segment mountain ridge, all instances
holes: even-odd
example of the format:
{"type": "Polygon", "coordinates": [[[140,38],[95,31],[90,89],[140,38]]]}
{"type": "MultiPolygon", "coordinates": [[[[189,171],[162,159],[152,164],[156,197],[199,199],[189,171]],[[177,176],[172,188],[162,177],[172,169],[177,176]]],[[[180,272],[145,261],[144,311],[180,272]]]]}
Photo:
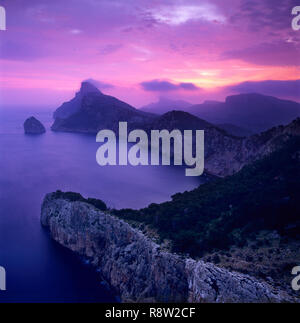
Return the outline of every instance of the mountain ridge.
{"type": "Polygon", "coordinates": [[[189,112],[213,123],[219,124],[226,123],[230,123],[240,127],[245,128],[258,133],[280,124],[287,124],[300,115],[300,104],[294,101],[279,99],[278,98],[257,93],[242,94],[227,96],[224,103],[205,103],[191,106],[186,110],[189,112]]]}
{"type": "MultiPolygon", "coordinates": [[[[113,97],[105,95],[92,86],[85,85],[86,91],[80,92],[75,97],[76,102],[80,99],[80,107],[78,111],[65,119],[56,118],[51,130],[56,131],[61,131],[87,133],[95,134],[100,130],[105,129],[109,129],[118,134],[119,122],[124,121],[128,122],[128,131],[136,129],[142,129],[149,133],[152,129],[157,130],[161,130],[166,129],[170,131],[174,129],[185,130],[205,130],[205,171],[210,174],[220,176],[228,176],[238,171],[246,164],[278,148],[279,143],[288,140],[290,134],[298,130],[300,117],[287,126],[278,126],[261,133],[244,138],[238,137],[230,134],[216,125],[189,113],[184,111],[171,111],[161,116],[140,111],[129,105],[113,97]]],[[[232,106],[236,106],[236,102],[247,101],[248,95],[230,96],[226,101],[235,102],[232,106]]],[[[266,96],[254,94],[249,96],[256,99],[257,97],[264,100],[266,96]]],[[[283,101],[272,97],[268,97],[269,101],[281,102],[283,101]]],[[[211,102],[207,102],[206,105],[211,107],[220,103],[211,102]]],[[[272,106],[268,104],[267,109],[272,109],[272,106]]]]}
{"type": "Polygon", "coordinates": [[[192,104],[186,101],[182,100],[172,100],[167,98],[161,97],[160,97],[158,101],[147,105],[142,106],[139,110],[146,112],[158,114],[163,114],[170,111],[175,110],[183,110],[191,106],[192,106],[192,104]]]}
{"type": "Polygon", "coordinates": [[[111,96],[104,94],[88,81],[84,81],[73,99],[62,104],[53,114],[55,120],[51,130],[57,131],[82,132],[95,133],[103,127],[116,128],[114,122],[121,121],[127,121],[135,126],[139,126],[143,128],[143,124],[150,124],[153,120],[161,115],[156,107],[152,114],[150,105],[157,107],[161,104],[164,104],[163,112],[165,113],[176,110],[187,112],[218,126],[231,134],[240,136],[249,135],[254,132],[258,133],[280,124],[287,124],[300,115],[300,104],[289,100],[284,100],[256,93],[250,93],[227,96],[224,102],[210,100],[199,104],[193,105],[184,101],[174,101],[169,99],[161,98],[158,102],[148,105],[147,112],[142,109],[137,109],[130,105],[111,96]]]}
{"type": "MultiPolygon", "coordinates": [[[[189,106],[179,107],[177,109],[187,112],[206,120],[214,124],[231,124],[236,127],[240,127],[245,134],[252,132],[258,133],[280,124],[287,124],[300,115],[300,103],[289,100],[280,99],[273,96],[270,96],[257,93],[242,93],[240,94],[227,96],[224,102],[211,100],[207,100],[200,104],[193,104],[189,106]]],[[[167,110],[164,105],[161,109],[158,102],[148,105],[147,111],[151,112],[151,106],[155,109],[152,111],[158,114],[162,114],[175,109],[170,105],[167,110]]]]}

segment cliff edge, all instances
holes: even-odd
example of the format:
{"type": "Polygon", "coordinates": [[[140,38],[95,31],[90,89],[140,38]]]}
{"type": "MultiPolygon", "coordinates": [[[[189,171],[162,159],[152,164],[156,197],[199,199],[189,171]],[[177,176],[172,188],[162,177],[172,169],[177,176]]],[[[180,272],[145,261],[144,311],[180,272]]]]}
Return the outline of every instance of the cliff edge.
{"type": "Polygon", "coordinates": [[[274,289],[266,283],[257,280],[247,275],[228,271],[212,264],[183,257],[161,250],[160,246],[124,221],[109,214],[82,200],[71,200],[65,197],[63,192],[46,194],[43,202],[41,212],[41,221],[42,225],[49,228],[52,238],[62,245],[83,256],[90,258],[92,263],[100,272],[103,278],[109,283],[111,287],[121,298],[123,302],[285,302],[290,301],[289,297],[282,291],[274,289]]]}

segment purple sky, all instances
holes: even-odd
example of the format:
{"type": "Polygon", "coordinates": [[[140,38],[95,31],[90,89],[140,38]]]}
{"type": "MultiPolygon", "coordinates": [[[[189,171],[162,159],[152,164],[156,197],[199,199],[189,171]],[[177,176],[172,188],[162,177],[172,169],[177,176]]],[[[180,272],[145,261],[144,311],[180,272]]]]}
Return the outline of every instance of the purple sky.
{"type": "Polygon", "coordinates": [[[194,103],[199,103],[206,99],[223,99],[226,95],[242,92],[258,92],[290,99],[300,100],[299,70],[300,50],[300,31],[293,31],[291,27],[291,9],[300,2],[296,0],[213,0],[207,1],[195,0],[52,0],[2,0],[1,4],[6,8],[7,18],[7,31],[0,31],[0,105],[19,105],[50,106],[54,108],[62,102],[72,97],[82,80],[91,79],[95,80],[102,91],[120,98],[137,107],[150,102],[161,96],[188,100],[194,103]]]}

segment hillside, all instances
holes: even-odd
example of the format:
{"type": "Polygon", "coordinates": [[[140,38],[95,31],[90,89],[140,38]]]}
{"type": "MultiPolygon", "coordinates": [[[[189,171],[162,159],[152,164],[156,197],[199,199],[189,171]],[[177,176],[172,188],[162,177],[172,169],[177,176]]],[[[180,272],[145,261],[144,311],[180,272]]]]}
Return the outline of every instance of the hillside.
{"type": "Polygon", "coordinates": [[[117,216],[148,230],[157,232],[161,242],[170,241],[172,251],[189,254],[195,257],[204,257],[203,259],[228,269],[250,274],[259,278],[268,279],[290,292],[290,270],[300,262],[299,250],[300,246],[300,203],[300,136],[290,139],[281,149],[245,167],[237,173],[231,176],[201,185],[193,191],[175,194],[170,202],[159,204],[152,204],[148,207],[140,210],[123,209],[113,211],[117,216]]]}
{"type": "Polygon", "coordinates": [[[232,136],[243,137],[247,137],[254,134],[254,132],[249,130],[245,128],[240,127],[229,123],[224,123],[226,124],[217,124],[218,127],[224,130],[229,134],[234,135],[232,136]]]}
{"type": "MultiPolygon", "coordinates": [[[[198,254],[200,250],[207,250],[215,248],[225,248],[231,244],[240,243],[249,233],[261,229],[276,229],[285,234],[286,226],[299,220],[300,176],[300,137],[293,138],[281,149],[250,165],[246,166],[239,172],[231,176],[201,185],[191,192],[179,193],[172,197],[172,201],[160,204],[152,204],[147,208],[137,211],[123,210],[116,212],[128,219],[142,221],[155,226],[163,237],[173,240],[175,250],[198,254]],[[239,228],[240,232],[235,232],[235,228],[239,228]],[[172,235],[176,230],[176,236],[172,235]]],[[[300,234],[300,226],[296,228],[295,233],[300,234]]]]}
{"type": "Polygon", "coordinates": [[[205,172],[222,177],[234,174],[244,166],[276,150],[284,144],[291,136],[300,135],[300,117],[286,126],[280,126],[274,127],[264,132],[245,138],[237,137],[229,134],[224,130],[204,120],[183,111],[171,111],[155,119],[148,127],[150,129],[166,129],[170,131],[174,129],[185,130],[191,130],[204,129],[205,139],[205,172]]]}

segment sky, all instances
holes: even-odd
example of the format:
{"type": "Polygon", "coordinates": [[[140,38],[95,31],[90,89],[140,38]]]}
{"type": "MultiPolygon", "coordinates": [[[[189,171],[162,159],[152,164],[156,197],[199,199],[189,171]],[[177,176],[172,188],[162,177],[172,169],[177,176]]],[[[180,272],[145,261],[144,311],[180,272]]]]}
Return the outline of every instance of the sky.
{"type": "Polygon", "coordinates": [[[300,31],[295,31],[291,28],[292,8],[300,2],[296,0],[156,0],[0,0],[0,5],[6,9],[7,31],[0,31],[0,106],[15,106],[56,107],[73,96],[83,80],[93,80],[103,93],[112,95],[137,107],[144,105],[163,97],[188,100],[192,103],[200,103],[208,99],[222,100],[228,95],[246,92],[257,92],[278,97],[300,101],[300,31]]]}

